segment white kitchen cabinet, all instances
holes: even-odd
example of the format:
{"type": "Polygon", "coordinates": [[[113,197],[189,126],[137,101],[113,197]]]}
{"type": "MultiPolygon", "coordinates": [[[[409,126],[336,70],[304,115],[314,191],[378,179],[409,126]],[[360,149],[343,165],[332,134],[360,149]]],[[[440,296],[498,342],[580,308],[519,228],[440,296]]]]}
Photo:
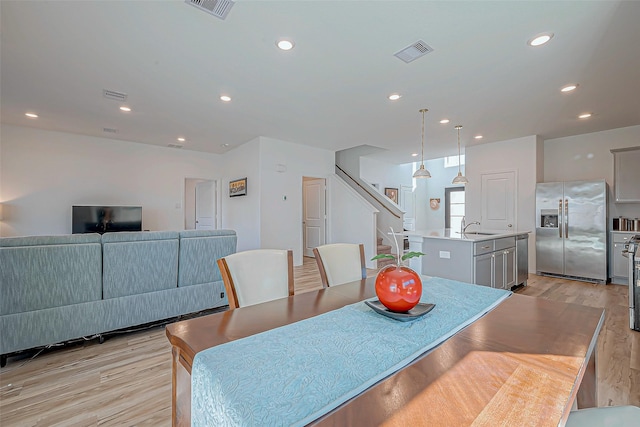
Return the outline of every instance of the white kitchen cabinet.
{"type": "Polygon", "coordinates": [[[616,203],[635,203],[640,202],[640,166],[640,147],[629,147],[631,148],[615,149],[611,150],[614,157],[614,194],[616,203]]]}

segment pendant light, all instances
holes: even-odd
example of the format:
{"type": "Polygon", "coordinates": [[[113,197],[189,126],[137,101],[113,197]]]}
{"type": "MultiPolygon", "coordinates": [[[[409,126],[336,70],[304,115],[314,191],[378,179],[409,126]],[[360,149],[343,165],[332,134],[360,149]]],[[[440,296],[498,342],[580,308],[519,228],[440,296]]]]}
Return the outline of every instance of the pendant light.
{"type": "Polygon", "coordinates": [[[452,184],[463,184],[463,185],[468,183],[468,179],[464,176],[461,173],[461,156],[460,151],[461,153],[460,142],[460,129],[462,128],[461,124],[454,127],[457,131],[458,154],[458,175],[453,179],[452,184]]]}
{"type": "Polygon", "coordinates": [[[425,169],[424,164],[424,144],[425,114],[429,109],[422,109],[418,111],[422,113],[422,151],[421,164],[419,169],[413,174],[413,178],[431,178],[431,175],[428,170],[425,169]]]}

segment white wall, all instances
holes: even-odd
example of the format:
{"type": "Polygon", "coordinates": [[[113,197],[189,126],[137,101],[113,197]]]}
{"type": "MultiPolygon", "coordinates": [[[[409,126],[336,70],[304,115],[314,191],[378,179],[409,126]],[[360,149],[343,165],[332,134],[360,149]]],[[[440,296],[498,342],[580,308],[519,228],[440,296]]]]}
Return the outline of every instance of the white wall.
{"type": "Polygon", "coordinates": [[[376,262],[370,260],[377,254],[376,229],[378,210],[365,200],[339,176],[333,174],[327,182],[329,192],[328,209],[332,212],[328,226],[329,232],[328,243],[363,243],[365,252],[365,259],[367,268],[375,268],[376,262]]]}
{"type": "Polygon", "coordinates": [[[527,137],[486,144],[467,146],[465,150],[466,156],[466,175],[469,181],[465,191],[465,211],[467,223],[475,220],[482,223],[481,174],[488,173],[515,171],[517,183],[516,196],[516,217],[515,230],[530,231],[529,238],[529,272],[535,272],[535,197],[536,183],[542,181],[541,170],[538,164],[543,146],[542,140],[536,136],[527,137]]]}
{"type": "Polygon", "coordinates": [[[261,248],[260,233],[260,217],[261,213],[260,194],[262,186],[259,155],[260,151],[260,139],[256,138],[224,154],[223,159],[222,198],[222,228],[235,230],[237,234],[237,250],[241,251],[261,248]],[[245,196],[229,197],[229,182],[247,177],[247,188],[245,196]]]}
{"type": "MultiPolygon", "coordinates": [[[[442,158],[425,161],[425,167],[430,173],[432,177],[427,179],[416,179],[416,187],[415,191],[416,199],[416,230],[442,229],[445,227],[445,188],[454,187],[459,187],[451,182],[458,172],[458,168],[454,167],[444,168],[444,158],[442,158]],[[440,198],[440,206],[438,210],[432,210],[429,204],[431,198],[440,198]]],[[[464,165],[461,168],[464,175],[465,171],[464,165]]]]}
{"type": "Polygon", "coordinates": [[[610,149],[640,146],[640,126],[628,127],[593,133],[547,140],[544,143],[544,182],[601,179],[605,179],[609,186],[609,223],[611,224],[614,217],[621,216],[635,218],[640,218],[640,203],[614,203],[613,191],[614,187],[614,181],[613,156],[610,149]]]}
{"type": "Polygon", "coordinates": [[[327,178],[334,173],[335,165],[335,153],[331,151],[269,138],[260,137],[260,178],[261,182],[260,205],[260,244],[262,248],[294,249],[294,265],[301,265],[303,261],[303,228],[302,224],[303,206],[303,177],[327,178]]]}
{"type": "MultiPolygon", "coordinates": [[[[360,157],[360,178],[371,184],[375,183],[379,184],[378,191],[384,195],[384,188],[397,188],[400,199],[402,195],[400,190],[402,186],[412,186],[412,176],[413,172],[411,163],[399,165],[386,162],[366,157],[360,157]]],[[[403,203],[399,198],[398,205],[403,203]]]]}
{"type": "Polygon", "coordinates": [[[102,205],[141,205],[143,209],[143,228],[153,230],[184,230],[183,202],[184,182],[185,177],[215,178],[219,173],[219,155],[201,153],[122,141],[6,125],[2,125],[0,132],[2,157],[1,170],[2,191],[0,198],[4,203],[4,220],[0,224],[0,236],[71,234],[71,208],[73,204],[102,205]]]}

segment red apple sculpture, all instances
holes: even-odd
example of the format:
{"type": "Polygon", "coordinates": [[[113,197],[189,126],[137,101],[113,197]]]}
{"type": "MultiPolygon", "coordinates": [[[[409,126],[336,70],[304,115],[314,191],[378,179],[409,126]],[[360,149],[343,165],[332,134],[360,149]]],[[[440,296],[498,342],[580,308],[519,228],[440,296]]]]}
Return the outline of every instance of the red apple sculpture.
{"type": "MultiPolygon", "coordinates": [[[[395,312],[406,312],[410,310],[419,303],[422,293],[422,284],[420,276],[412,269],[403,265],[403,262],[408,259],[425,255],[421,252],[412,251],[403,255],[398,260],[397,265],[390,265],[383,268],[378,272],[375,283],[375,290],[379,300],[389,310],[395,312]]],[[[372,260],[383,259],[387,258],[396,260],[394,256],[390,254],[380,254],[372,258],[372,260]]],[[[392,229],[391,232],[394,238],[396,245],[397,253],[400,254],[396,233],[392,229]]]]}
{"type": "Polygon", "coordinates": [[[375,285],[375,291],[381,303],[391,311],[396,312],[406,312],[410,310],[419,303],[422,293],[422,283],[418,274],[413,270],[404,266],[389,265],[380,270],[376,278],[375,285]]]}

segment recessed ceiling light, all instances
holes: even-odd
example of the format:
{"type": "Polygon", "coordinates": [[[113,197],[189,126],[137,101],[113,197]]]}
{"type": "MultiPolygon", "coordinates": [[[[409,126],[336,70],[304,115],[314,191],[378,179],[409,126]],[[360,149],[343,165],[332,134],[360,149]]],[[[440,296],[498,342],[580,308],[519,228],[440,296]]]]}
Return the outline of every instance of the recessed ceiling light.
{"type": "Polygon", "coordinates": [[[481,139],[484,137],[481,135],[477,135],[473,137],[476,139],[481,139]]]}
{"type": "Polygon", "coordinates": [[[443,119],[438,123],[442,124],[446,124],[450,122],[450,120],[448,119],[443,119]]]}
{"type": "Polygon", "coordinates": [[[563,92],[570,92],[576,89],[579,85],[579,84],[575,83],[577,84],[570,84],[565,86],[560,89],[562,93],[563,92]]]}
{"type": "Polygon", "coordinates": [[[29,113],[25,113],[26,116],[30,118],[38,118],[38,115],[37,114],[28,112],[29,113]]]}
{"type": "Polygon", "coordinates": [[[401,95],[400,95],[396,93],[389,95],[388,99],[393,101],[397,100],[401,98],[401,95]]]}
{"type": "Polygon", "coordinates": [[[219,146],[225,148],[230,146],[229,145],[228,143],[224,143],[219,146]]]}
{"type": "Polygon", "coordinates": [[[231,101],[231,97],[230,97],[226,95],[222,95],[221,97],[220,95],[220,99],[225,102],[227,102],[231,101]]]}
{"type": "Polygon", "coordinates": [[[592,113],[585,113],[578,116],[579,119],[584,119],[588,118],[592,116],[592,113]]]}
{"type": "Polygon", "coordinates": [[[527,44],[533,47],[541,46],[551,40],[551,38],[555,35],[551,32],[544,32],[546,33],[541,33],[535,36],[527,41],[527,44]]]}
{"type": "Polygon", "coordinates": [[[276,42],[276,45],[282,50],[287,51],[292,49],[295,45],[293,41],[286,39],[281,39],[276,42]]]}
{"type": "Polygon", "coordinates": [[[125,106],[121,106],[120,109],[121,111],[126,112],[130,112],[131,110],[131,108],[125,106]]]}
{"type": "Polygon", "coordinates": [[[412,153],[411,156],[413,157],[417,157],[418,155],[418,153],[412,153]]]}
{"type": "Polygon", "coordinates": [[[185,138],[183,137],[179,137],[178,136],[177,141],[181,142],[185,142],[185,138]]]}

